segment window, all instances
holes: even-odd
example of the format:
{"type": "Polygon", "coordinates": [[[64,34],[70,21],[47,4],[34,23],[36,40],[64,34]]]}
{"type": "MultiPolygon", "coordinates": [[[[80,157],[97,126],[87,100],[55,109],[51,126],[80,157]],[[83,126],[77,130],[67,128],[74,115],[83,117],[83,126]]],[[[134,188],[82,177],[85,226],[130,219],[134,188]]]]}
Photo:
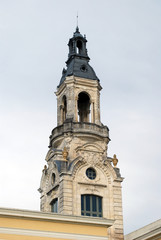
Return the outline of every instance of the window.
{"type": "Polygon", "coordinates": [[[80,69],[82,72],[87,72],[88,70],[86,65],[84,64],[83,64],[80,69]]]}
{"type": "Polygon", "coordinates": [[[76,46],[76,52],[77,54],[81,54],[82,52],[82,42],[79,40],[78,39],[76,46]]]}
{"type": "Polygon", "coordinates": [[[59,212],[58,211],[58,198],[54,199],[51,203],[51,211],[55,213],[59,212]]]}
{"type": "Polygon", "coordinates": [[[102,217],[102,197],[100,197],[95,195],[91,195],[85,194],[87,195],[81,195],[81,215],[88,216],[98,217],[102,217]]]}
{"type": "Polygon", "coordinates": [[[96,171],[92,168],[88,168],[86,171],[86,176],[90,179],[92,180],[96,178],[96,171]]]}
{"type": "Polygon", "coordinates": [[[52,173],[51,182],[53,186],[55,183],[55,181],[56,177],[54,173],[52,173]]]}
{"type": "Polygon", "coordinates": [[[63,99],[63,110],[62,117],[63,123],[66,119],[67,111],[67,102],[66,97],[64,94],[62,101],[63,99]]]}
{"type": "Polygon", "coordinates": [[[80,94],[79,92],[78,99],[78,110],[79,122],[90,122],[90,100],[89,95],[85,92],[81,92],[80,94]]]}

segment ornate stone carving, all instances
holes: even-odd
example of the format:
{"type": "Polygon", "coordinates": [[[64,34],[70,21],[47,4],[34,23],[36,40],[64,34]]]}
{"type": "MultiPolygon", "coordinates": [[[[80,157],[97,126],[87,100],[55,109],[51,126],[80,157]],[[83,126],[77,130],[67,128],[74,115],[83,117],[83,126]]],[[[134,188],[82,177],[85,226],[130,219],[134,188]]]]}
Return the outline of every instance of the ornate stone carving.
{"type": "Polygon", "coordinates": [[[64,161],[68,161],[67,160],[68,153],[66,148],[65,146],[62,153],[63,155],[64,161]]]}

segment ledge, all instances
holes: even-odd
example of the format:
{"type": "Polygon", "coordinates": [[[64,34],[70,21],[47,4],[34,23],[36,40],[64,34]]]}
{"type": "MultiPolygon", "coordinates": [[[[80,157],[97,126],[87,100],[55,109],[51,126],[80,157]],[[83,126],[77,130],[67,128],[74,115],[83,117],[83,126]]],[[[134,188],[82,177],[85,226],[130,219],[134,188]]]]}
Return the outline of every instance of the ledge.
{"type": "Polygon", "coordinates": [[[93,184],[94,183],[82,182],[78,182],[78,184],[87,185],[97,186],[102,187],[107,187],[107,185],[103,184],[99,184],[95,183],[93,184]]]}
{"type": "Polygon", "coordinates": [[[93,123],[83,122],[75,122],[69,121],[71,122],[64,122],[64,124],[58,126],[52,130],[52,133],[50,137],[50,141],[52,141],[56,138],[66,133],[70,132],[80,134],[86,134],[94,135],[100,137],[107,138],[110,142],[109,135],[109,130],[107,126],[101,126],[93,123]]]}
{"type": "Polygon", "coordinates": [[[109,227],[113,225],[114,221],[113,219],[108,219],[95,217],[77,216],[69,215],[65,215],[53,213],[42,212],[38,211],[24,210],[20,209],[4,208],[0,208],[0,217],[4,217],[21,218],[21,219],[24,218],[37,220],[42,221],[53,221],[59,222],[59,221],[68,223],[77,224],[91,225],[104,226],[109,227]]]}

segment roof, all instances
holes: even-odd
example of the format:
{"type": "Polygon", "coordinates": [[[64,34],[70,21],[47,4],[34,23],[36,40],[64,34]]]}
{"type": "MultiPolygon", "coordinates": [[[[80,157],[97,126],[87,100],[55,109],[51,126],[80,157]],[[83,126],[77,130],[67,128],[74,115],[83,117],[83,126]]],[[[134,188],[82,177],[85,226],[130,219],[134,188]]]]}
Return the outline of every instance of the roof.
{"type": "Polygon", "coordinates": [[[63,83],[67,76],[74,76],[89,79],[96,80],[100,81],[99,80],[94,70],[90,65],[89,63],[90,59],[87,52],[86,45],[86,41],[87,43],[86,37],[81,34],[80,35],[79,29],[77,26],[75,33],[74,31],[73,37],[69,39],[69,44],[68,42],[69,50],[68,59],[66,62],[67,68],[62,70],[62,76],[58,87],[63,83]]]}

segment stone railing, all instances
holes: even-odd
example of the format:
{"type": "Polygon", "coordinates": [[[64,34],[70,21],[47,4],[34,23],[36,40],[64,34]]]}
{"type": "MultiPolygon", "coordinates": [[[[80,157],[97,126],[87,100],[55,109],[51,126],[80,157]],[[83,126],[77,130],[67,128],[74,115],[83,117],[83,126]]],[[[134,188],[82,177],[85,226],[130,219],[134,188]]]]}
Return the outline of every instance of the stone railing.
{"type": "Polygon", "coordinates": [[[99,136],[106,138],[109,138],[109,128],[108,130],[107,126],[101,126],[96,124],[83,122],[74,122],[70,121],[72,122],[64,122],[64,124],[62,125],[60,125],[53,129],[50,138],[52,140],[65,133],[71,132],[72,133],[80,133],[84,134],[86,133],[99,136]]]}

